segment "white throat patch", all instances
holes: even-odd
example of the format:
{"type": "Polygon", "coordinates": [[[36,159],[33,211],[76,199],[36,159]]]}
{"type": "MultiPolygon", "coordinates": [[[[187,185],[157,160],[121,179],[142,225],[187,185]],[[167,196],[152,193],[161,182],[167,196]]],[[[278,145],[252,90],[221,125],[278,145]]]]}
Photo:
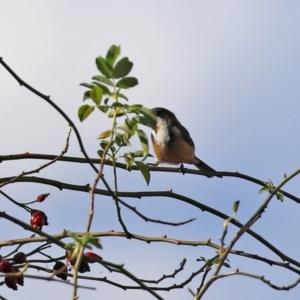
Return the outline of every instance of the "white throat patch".
{"type": "Polygon", "coordinates": [[[152,130],[152,133],[154,137],[157,144],[163,146],[169,142],[170,138],[168,126],[165,120],[161,118],[157,117],[157,131],[152,130]]]}

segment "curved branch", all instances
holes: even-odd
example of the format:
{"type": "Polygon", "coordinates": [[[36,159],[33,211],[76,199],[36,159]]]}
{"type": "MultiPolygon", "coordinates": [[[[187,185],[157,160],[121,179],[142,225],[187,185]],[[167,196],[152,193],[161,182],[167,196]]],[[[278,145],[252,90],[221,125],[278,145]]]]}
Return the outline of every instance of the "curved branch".
{"type": "MultiPolygon", "coordinates": [[[[40,159],[51,160],[55,158],[55,155],[48,154],[44,154],[30,153],[26,152],[26,153],[6,155],[0,155],[0,163],[4,161],[16,160],[25,159],[40,159]]],[[[263,187],[265,186],[265,182],[261,180],[255,178],[238,172],[217,172],[218,175],[225,177],[229,177],[240,178],[250,182],[252,182],[263,187]]],[[[81,163],[90,163],[84,158],[67,156],[63,156],[57,160],[64,162],[81,163]]],[[[178,173],[180,168],[171,167],[150,167],[151,172],[155,172],[178,173]]],[[[128,170],[127,165],[123,163],[115,162],[116,167],[128,171],[139,171],[139,169],[134,165],[128,170]]],[[[185,168],[184,170],[184,174],[190,174],[194,175],[207,176],[204,172],[197,170],[185,168]]],[[[297,197],[287,192],[280,190],[281,193],[286,197],[296,202],[296,203],[300,203],[300,198],[297,197]]],[[[94,164],[100,164],[102,159],[98,158],[90,158],[90,161],[94,164]]],[[[105,160],[103,164],[109,166],[113,166],[113,163],[109,160],[105,160]]]]}
{"type": "MultiPolygon", "coordinates": [[[[117,195],[121,197],[137,198],[148,197],[167,197],[176,199],[185,202],[202,210],[202,211],[206,211],[224,220],[229,219],[229,216],[217,210],[203,204],[197,201],[176,193],[167,191],[165,192],[118,192],[117,195]]],[[[90,188],[89,185],[82,186],[64,183],[58,181],[37,177],[22,177],[15,182],[35,182],[55,186],[61,190],[64,189],[80,191],[85,192],[89,192],[90,188]]],[[[300,267],[300,262],[297,261],[286,255],[258,234],[249,228],[246,232],[264,245],[280,257],[283,261],[288,261],[299,267],[300,267]]],[[[234,218],[230,218],[230,223],[238,227],[238,228],[242,228],[244,225],[234,218]]],[[[111,196],[111,194],[105,190],[100,189],[96,189],[94,194],[99,194],[107,196],[111,196]]],[[[124,205],[126,203],[119,198],[119,202],[124,205]]],[[[7,180],[10,178],[1,178],[0,182],[3,180],[7,180]]],[[[132,210],[134,212],[136,211],[132,210]]]]}
{"type": "MultiPolygon", "coordinates": [[[[165,236],[157,237],[150,237],[132,233],[131,239],[134,239],[145,242],[149,244],[154,242],[167,243],[174,244],[180,246],[193,246],[191,247],[206,246],[218,250],[220,249],[220,245],[213,243],[209,240],[203,241],[196,241],[182,240],[169,237],[165,236]]],[[[261,261],[271,266],[275,265],[289,270],[299,275],[300,275],[300,270],[293,267],[288,263],[280,262],[276,261],[254,254],[249,253],[239,250],[230,250],[230,253],[236,255],[252,259],[261,261]]],[[[3,242],[0,242],[0,247],[10,246],[15,244],[24,245],[22,244],[42,242],[48,241],[46,237],[41,236],[39,237],[34,237],[17,239],[3,242]]],[[[126,232],[119,232],[111,230],[112,231],[96,232],[91,232],[94,237],[116,237],[127,238],[126,232]]],[[[61,232],[63,233],[53,235],[52,237],[57,240],[61,240],[65,238],[70,238],[67,236],[65,231],[61,232]]],[[[78,237],[83,237],[85,234],[85,232],[75,232],[78,237]]],[[[28,262],[39,262],[38,260],[30,261],[28,262]]],[[[50,260],[44,260],[40,262],[48,262],[50,260]]],[[[64,257],[58,258],[60,259],[64,257]]]]}
{"type": "Polygon", "coordinates": [[[285,286],[279,286],[274,284],[269,280],[265,279],[265,276],[257,275],[249,273],[244,272],[240,272],[238,269],[234,272],[232,272],[225,274],[221,274],[215,277],[214,280],[215,282],[215,280],[223,278],[228,277],[235,275],[240,275],[252,278],[257,279],[268,285],[270,287],[276,290],[283,290],[288,291],[293,288],[297,286],[300,282],[300,278],[298,278],[295,282],[285,286]]]}
{"type": "MultiPolygon", "coordinates": [[[[69,126],[73,128],[81,150],[85,158],[95,172],[98,173],[98,171],[91,160],[90,159],[85,149],[79,132],[77,128],[73,122],[64,111],[51,100],[50,97],[43,94],[37,90],[32,87],[19,77],[4,61],[2,57],[0,57],[0,63],[17,81],[20,85],[25,87],[30,91],[44,100],[51,106],[68,122],[69,126]]],[[[101,179],[104,184],[106,188],[110,193],[112,197],[114,197],[113,193],[109,185],[105,179],[104,176],[101,176],[101,179]]]]}

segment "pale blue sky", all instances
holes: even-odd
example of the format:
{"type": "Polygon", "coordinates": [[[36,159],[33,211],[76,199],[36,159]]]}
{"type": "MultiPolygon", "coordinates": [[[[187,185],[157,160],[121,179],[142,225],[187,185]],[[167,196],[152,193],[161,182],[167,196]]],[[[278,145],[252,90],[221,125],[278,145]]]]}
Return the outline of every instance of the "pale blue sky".
{"type": "MultiPolygon", "coordinates": [[[[173,111],[190,132],[195,143],[197,156],[217,170],[238,171],[263,180],[271,179],[276,185],[287,174],[300,167],[299,145],[300,41],[300,3],[296,1],[125,1],[1,1],[0,22],[0,56],[26,81],[41,92],[46,94],[68,114],[78,127],[90,155],[94,157],[99,146],[95,136],[108,128],[109,122],[98,112],[82,123],[78,121],[77,110],[81,103],[84,90],[78,83],[89,81],[97,72],[94,61],[96,56],[104,55],[111,44],[122,45],[122,56],[127,56],[135,63],[131,74],[139,79],[139,86],[127,92],[131,103],[141,103],[148,107],[163,106],[173,111]]],[[[0,66],[1,132],[0,154],[31,152],[57,154],[63,147],[67,129],[65,121],[43,101],[23,88],[0,66]]],[[[258,207],[266,195],[258,195],[259,186],[236,178],[210,179],[198,176],[153,173],[151,182],[148,188],[139,174],[119,171],[120,191],[137,191],[173,190],[230,215],[234,200],[241,199],[238,219],[244,223],[258,207]]],[[[165,285],[179,283],[201,265],[194,260],[200,256],[212,257],[216,252],[208,248],[193,248],[159,244],[148,244],[116,238],[103,238],[102,257],[116,263],[124,263],[128,270],[143,278],[156,279],[173,271],[185,256],[188,260],[186,271],[165,285]]],[[[123,208],[124,218],[132,232],[143,235],[158,236],[167,235],[174,238],[200,240],[210,239],[217,244],[222,232],[223,221],[172,199],[146,198],[141,200],[124,199],[150,217],[179,222],[196,216],[197,222],[178,228],[173,228],[145,223],[123,208]]],[[[6,192],[19,201],[27,201],[44,192],[51,192],[51,199],[37,207],[47,212],[50,224],[46,229],[50,233],[58,233],[65,229],[84,231],[88,209],[88,194],[62,191],[49,187],[18,183],[4,188],[6,192]]],[[[296,233],[299,226],[300,206],[286,198],[283,204],[274,200],[253,229],[282,251],[299,261],[299,240],[296,233]]],[[[274,291],[260,282],[247,278],[233,277],[216,282],[203,299],[295,299],[300,297],[299,287],[287,293],[274,291]]],[[[68,299],[71,289],[61,284],[36,281],[27,279],[24,287],[15,292],[2,287],[0,294],[9,299],[39,299],[42,292],[44,299],[68,299]]],[[[277,285],[287,285],[297,280],[294,274],[250,260],[229,257],[232,268],[265,276],[277,285]]],[[[56,178],[69,183],[85,184],[93,182],[94,174],[87,166],[75,166],[60,162],[36,176],[56,178]]],[[[153,299],[146,293],[130,290],[125,292],[102,283],[89,282],[88,285],[97,287],[97,292],[81,291],[81,299],[153,299]]],[[[93,230],[121,230],[112,201],[98,197],[93,230]]],[[[15,174],[38,166],[42,162],[34,161],[2,162],[0,170],[1,177],[15,174]]],[[[235,248],[279,260],[273,253],[257,244],[255,240],[246,236],[237,244],[235,248]]],[[[30,234],[0,219],[1,227],[10,228],[1,234],[1,240],[24,237],[30,234]]],[[[160,294],[166,299],[192,299],[185,287],[184,289],[160,294]]],[[[1,198],[1,209],[25,220],[29,217],[1,198]]],[[[298,196],[300,179],[296,178],[284,189],[298,196]]],[[[73,135],[68,155],[80,155],[78,144],[73,135]]],[[[114,277],[101,267],[92,265],[93,275],[114,277]]],[[[106,167],[106,179],[112,183],[111,171],[106,167]]],[[[196,280],[187,286],[195,290],[198,284],[196,280]]],[[[228,238],[234,235],[236,228],[230,227],[228,238]]],[[[11,249],[1,248],[2,255],[11,249]]],[[[61,251],[54,249],[54,253],[60,255],[61,251]]]]}

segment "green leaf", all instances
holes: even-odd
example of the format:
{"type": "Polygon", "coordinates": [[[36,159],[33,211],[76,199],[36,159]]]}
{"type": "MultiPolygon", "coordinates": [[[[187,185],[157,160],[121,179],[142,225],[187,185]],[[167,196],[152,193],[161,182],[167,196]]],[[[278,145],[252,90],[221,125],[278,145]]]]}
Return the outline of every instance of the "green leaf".
{"type": "Polygon", "coordinates": [[[282,203],[284,201],[284,197],[282,193],[283,192],[278,191],[276,194],[277,200],[280,200],[282,203]]]}
{"type": "Polygon", "coordinates": [[[125,153],[126,158],[127,157],[134,158],[135,156],[135,154],[133,152],[129,151],[125,153]]]}
{"type": "Polygon", "coordinates": [[[259,194],[270,190],[269,189],[267,186],[262,187],[259,191],[259,194]]]}
{"type": "Polygon", "coordinates": [[[272,181],[270,180],[263,183],[266,185],[262,187],[259,191],[259,193],[268,192],[266,191],[271,192],[272,189],[274,189],[274,185],[272,181]]]}
{"type": "Polygon", "coordinates": [[[202,261],[206,262],[210,260],[202,256],[199,256],[201,257],[196,260],[197,261],[202,261]]]}
{"type": "Polygon", "coordinates": [[[83,97],[83,101],[84,101],[91,98],[91,92],[89,89],[87,92],[86,90],[83,97]]]}
{"type": "Polygon", "coordinates": [[[148,166],[144,163],[140,161],[135,161],[135,163],[139,169],[143,176],[147,184],[148,186],[149,184],[151,176],[150,173],[148,166]]]}
{"type": "Polygon", "coordinates": [[[131,136],[127,133],[125,131],[125,133],[121,135],[122,139],[124,144],[128,146],[131,146],[131,144],[129,140],[131,136]]]}
{"type": "Polygon", "coordinates": [[[136,122],[133,122],[129,119],[125,119],[123,125],[118,127],[120,129],[128,133],[130,137],[134,135],[136,131],[138,126],[136,122]]]}
{"type": "Polygon", "coordinates": [[[118,79],[119,78],[127,76],[130,72],[133,66],[133,63],[130,61],[129,61],[128,57],[123,57],[125,58],[120,59],[115,66],[113,70],[113,74],[114,78],[118,79]]]}
{"type": "Polygon", "coordinates": [[[103,94],[105,94],[110,95],[110,91],[108,87],[96,81],[97,82],[94,81],[93,83],[101,88],[102,88],[103,92],[103,94]]]}
{"type": "Polygon", "coordinates": [[[136,113],[138,115],[140,112],[143,106],[144,105],[138,104],[134,104],[129,106],[128,107],[127,109],[129,113],[136,113]]]}
{"type": "Polygon", "coordinates": [[[149,125],[149,123],[148,119],[143,116],[136,116],[132,118],[132,122],[133,121],[140,124],[147,126],[149,125]]]}
{"type": "Polygon", "coordinates": [[[231,267],[228,263],[224,262],[223,265],[224,267],[231,268],[231,267]]]}
{"type": "MultiPolygon", "coordinates": [[[[272,181],[270,179],[268,182],[264,182],[265,186],[262,187],[259,191],[259,193],[267,192],[272,193],[272,192],[275,188],[275,187],[272,181]]],[[[283,202],[284,201],[284,197],[281,191],[277,191],[276,193],[276,197],[278,201],[279,200],[283,202]]]]}
{"type": "Polygon", "coordinates": [[[101,87],[97,86],[94,86],[92,90],[90,92],[91,99],[98,105],[100,105],[103,95],[103,91],[102,91],[101,87]]]}
{"type": "Polygon", "coordinates": [[[136,131],[140,140],[141,144],[144,154],[144,158],[146,158],[149,152],[149,147],[147,135],[142,130],[138,129],[136,130],[138,131],[136,131]]]}
{"type": "MultiPolygon", "coordinates": [[[[219,257],[215,259],[212,261],[212,264],[219,264],[221,260],[221,258],[219,257]]],[[[230,268],[231,268],[229,264],[225,262],[224,261],[222,265],[225,267],[230,268]]]]}
{"type": "Polygon", "coordinates": [[[117,134],[115,137],[115,143],[120,147],[125,146],[124,142],[123,144],[122,134],[117,134]]]}
{"type": "Polygon", "coordinates": [[[154,129],[156,128],[156,117],[152,110],[147,108],[143,106],[138,104],[133,104],[135,105],[130,105],[127,110],[130,113],[142,114],[144,116],[138,116],[133,118],[133,120],[144,125],[154,129]]]}
{"type": "Polygon", "coordinates": [[[93,111],[95,107],[94,106],[86,105],[82,105],[78,110],[78,116],[81,122],[87,118],[93,111]]]}
{"type": "Polygon", "coordinates": [[[152,110],[145,107],[143,107],[140,109],[140,113],[147,119],[148,125],[151,128],[155,129],[156,127],[156,117],[152,110]]]}
{"type": "Polygon", "coordinates": [[[111,107],[114,108],[120,107],[123,108],[127,106],[127,105],[124,104],[120,102],[116,102],[112,103],[111,107]]]}
{"type": "Polygon", "coordinates": [[[121,79],[117,82],[116,86],[120,88],[126,89],[131,88],[137,85],[138,84],[138,80],[134,77],[125,77],[121,79]]]}
{"type": "Polygon", "coordinates": [[[86,233],[81,239],[81,244],[85,246],[90,249],[92,249],[91,245],[92,245],[98,248],[102,249],[102,245],[100,243],[100,239],[98,237],[94,237],[91,233],[86,233]]]}
{"type": "Polygon", "coordinates": [[[128,170],[131,168],[134,163],[134,159],[130,157],[126,156],[124,157],[127,167],[128,170]]]}
{"type": "MultiPolygon", "coordinates": [[[[134,152],[133,151],[134,157],[144,157],[144,151],[138,150],[134,152]]],[[[153,155],[149,153],[148,152],[147,157],[153,157],[153,155]]]]}
{"type": "Polygon", "coordinates": [[[104,153],[104,150],[98,150],[97,153],[98,154],[100,158],[102,158],[104,153]]]}
{"type": "Polygon", "coordinates": [[[139,150],[137,151],[134,152],[134,157],[144,157],[144,151],[139,150]]]}
{"type": "Polygon", "coordinates": [[[133,123],[131,127],[129,127],[129,129],[128,133],[131,138],[135,133],[137,131],[138,125],[133,123]]]}
{"type": "Polygon", "coordinates": [[[124,109],[120,107],[116,107],[116,108],[111,110],[108,115],[109,119],[110,118],[114,117],[114,110],[115,112],[117,117],[123,116],[125,114],[124,109]]]}
{"type": "Polygon", "coordinates": [[[110,86],[113,86],[113,84],[112,80],[111,80],[108,78],[104,76],[100,75],[95,75],[97,76],[93,76],[92,79],[103,83],[110,86]]]}
{"type": "Polygon", "coordinates": [[[121,52],[121,48],[120,46],[112,45],[108,51],[106,55],[106,60],[113,66],[116,60],[120,54],[121,52]]]}
{"type": "Polygon", "coordinates": [[[103,57],[100,56],[96,58],[96,64],[99,71],[105,76],[109,78],[112,78],[113,76],[112,67],[110,63],[103,58],[103,57]]]}
{"type": "Polygon", "coordinates": [[[98,109],[105,113],[109,110],[109,107],[107,106],[102,106],[104,105],[100,106],[102,105],[96,107],[98,108],[98,109]]]}
{"type": "Polygon", "coordinates": [[[233,209],[234,213],[237,213],[239,207],[240,201],[241,200],[238,200],[234,202],[233,209]]]}
{"type": "Polygon", "coordinates": [[[69,242],[71,243],[68,243],[65,245],[65,249],[69,251],[68,252],[71,254],[74,250],[75,246],[75,243],[73,242],[69,242]]]}
{"type": "Polygon", "coordinates": [[[80,86],[83,86],[88,88],[91,89],[93,88],[93,85],[88,83],[81,83],[80,86]]]}
{"type": "Polygon", "coordinates": [[[128,101],[128,99],[124,94],[117,92],[117,97],[121,98],[127,101],[128,101]]]}
{"type": "Polygon", "coordinates": [[[104,249],[103,248],[100,242],[100,239],[96,237],[93,237],[89,239],[88,242],[88,243],[93,245],[95,247],[100,249],[104,249]]]}
{"type": "Polygon", "coordinates": [[[66,235],[73,238],[75,241],[80,242],[80,239],[77,234],[71,231],[67,231],[67,234],[66,235]]]}
{"type": "Polygon", "coordinates": [[[131,132],[133,132],[133,134],[136,130],[138,126],[137,123],[129,119],[125,119],[124,124],[126,124],[127,128],[128,126],[128,131],[131,132]]]}
{"type": "Polygon", "coordinates": [[[103,132],[96,138],[99,139],[104,139],[111,136],[112,134],[112,130],[108,130],[103,132]]]}
{"type": "Polygon", "coordinates": [[[104,151],[109,143],[107,140],[102,140],[100,143],[100,146],[104,151]]]}
{"type": "MultiPolygon", "coordinates": [[[[116,147],[112,145],[111,147],[110,145],[110,151],[113,153],[117,152],[116,151],[116,147]]],[[[116,161],[116,158],[114,158],[114,161],[116,161]]]]}

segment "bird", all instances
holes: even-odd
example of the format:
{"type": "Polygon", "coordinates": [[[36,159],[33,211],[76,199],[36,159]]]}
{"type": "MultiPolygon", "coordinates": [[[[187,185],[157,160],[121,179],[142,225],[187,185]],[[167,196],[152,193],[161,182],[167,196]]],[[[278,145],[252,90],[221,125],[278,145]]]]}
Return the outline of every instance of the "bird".
{"type": "Polygon", "coordinates": [[[161,107],[157,107],[152,109],[152,110],[156,117],[156,128],[152,129],[151,136],[154,151],[156,158],[155,163],[150,165],[157,166],[161,163],[177,164],[181,164],[185,163],[189,164],[193,164],[200,170],[210,174],[205,176],[210,177],[216,176],[222,178],[222,175],[211,174],[216,172],[216,171],[201,160],[195,155],[195,145],[187,129],[179,122],[174,113],[167,109],[161,107]]]}

